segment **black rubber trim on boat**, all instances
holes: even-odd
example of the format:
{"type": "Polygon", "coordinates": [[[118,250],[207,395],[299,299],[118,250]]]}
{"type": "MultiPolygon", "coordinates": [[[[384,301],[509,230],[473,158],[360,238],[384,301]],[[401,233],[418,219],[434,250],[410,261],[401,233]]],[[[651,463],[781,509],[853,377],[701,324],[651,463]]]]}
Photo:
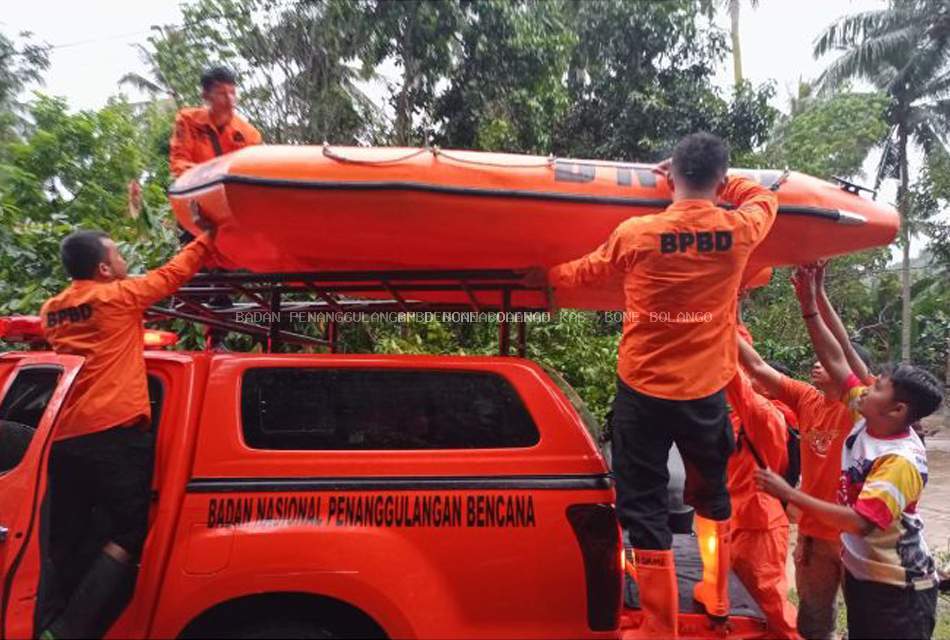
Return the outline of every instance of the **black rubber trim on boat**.
{"type": "MultiPolygon", "coordinates": [[[[670,199],[631,198],[589,195],[585,194],[495,189],[447,186],[424,183],[396,181],[371,181],[359,182],[291,180],[234,175],[226,175],[201,184],[178,189],[173,185],[169,188],[168,195],[183,196],[224,184],[230,184],[285,189],[359,191],[410,191],[474,197],[487,197],[555,201],[590,204],[656,208],[661,209],[671,205],[670,199]]],[[[837,222],[841,216],[837,209],[791,205],[779,206],[779,214],[809,216],[837,222]]]]}

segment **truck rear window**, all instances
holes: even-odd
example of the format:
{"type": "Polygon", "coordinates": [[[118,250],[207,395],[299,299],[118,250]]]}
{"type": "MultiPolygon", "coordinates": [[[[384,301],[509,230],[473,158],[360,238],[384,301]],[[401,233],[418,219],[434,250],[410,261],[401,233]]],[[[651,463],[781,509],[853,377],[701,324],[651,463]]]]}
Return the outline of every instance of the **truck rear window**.
{"type": "Polygon", "coordinates": [[[255,449],[298,450],[385,450],[507,448],[532,446],[539,441],[539,432],[516,391],[508,381],[496,374],[476,372],[339,369],[264,368],[247,370],[242,381],[242,425],[245,444],[255,449]]]}

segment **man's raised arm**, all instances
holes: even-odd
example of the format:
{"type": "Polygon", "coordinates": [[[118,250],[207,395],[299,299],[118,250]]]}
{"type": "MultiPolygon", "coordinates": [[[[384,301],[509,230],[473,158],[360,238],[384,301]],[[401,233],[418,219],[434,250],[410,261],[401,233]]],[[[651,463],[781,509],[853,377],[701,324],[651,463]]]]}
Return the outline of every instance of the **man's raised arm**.
{"type": "Polygon", "coordinates": [[[824,286],[825,264],[823,263],[818,265],[815,272],[818,308],[821,317],[833,335],[843,351],[850,369],[860,380],[864,385],[871,384],[872,378],[867,366],[854,349],[847,331],[840,317],[835,310],[828,297],[824,286]]]}
{"type": "Polygon", "coordinates": [[[803,317],[818,359],[834,382],[844,389],[845,384],[852,372],[849,366],[843,350],[824,322],[818,309],[815,274],[813,269],[799,267],[793,277],[793,282],[799,301],[803,317]]]}
{"type": "Polygon", "coordinates": [[[610,236],[605,243],[592,252],[580,258],[554,266],[549,270],[548,279],[551,285],[556,288],[572,288],[604,281],[618,274],[627,271],[633,255],[632,236],[638,220],[632,219],[621,224],[610,236]]]}
{"type": "Polygon", "coordinates": [[[744,220],[750,228],[754,242],[758,243],[767,235],[776,218],[778,209],[778,199],[775,193],[750,179],[739,176],[731,176],[719,195],[721,199],[736,206],[735,216],[744,220]]]}
{"type": "Polygon", "coordinates": [[[739,361],[742,367],[749,375],[753,379],[773,397],[781,398],[783,386],[784,375],[769,365],[752,346],[740,336],[738,340],[739,350],[739,361]]]}
{"type": "Polygon", "coordinates": [[[127,278],[116,283],[121,295],[128,306],[135,309],[144,310],[152,304],[172,294],[195,275],[211,252],[212,248],[211,234],[205,231],[163,266],[150,271],[144,277],[127,278]]]}

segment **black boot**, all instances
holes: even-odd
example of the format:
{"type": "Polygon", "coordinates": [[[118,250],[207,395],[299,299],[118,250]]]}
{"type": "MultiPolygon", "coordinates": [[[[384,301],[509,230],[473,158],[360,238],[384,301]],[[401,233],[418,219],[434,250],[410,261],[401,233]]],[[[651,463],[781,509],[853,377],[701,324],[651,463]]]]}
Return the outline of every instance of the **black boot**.
{"type": "Polygon", "coordinates": [[[71,596],[65,610],[50,626],[44,633],[42,637],[65,638],[100,638],[116,620],[130,600],[134,589],[137,572],[136,566],[120,561],[103,552],[95,560],[71,596]]]}

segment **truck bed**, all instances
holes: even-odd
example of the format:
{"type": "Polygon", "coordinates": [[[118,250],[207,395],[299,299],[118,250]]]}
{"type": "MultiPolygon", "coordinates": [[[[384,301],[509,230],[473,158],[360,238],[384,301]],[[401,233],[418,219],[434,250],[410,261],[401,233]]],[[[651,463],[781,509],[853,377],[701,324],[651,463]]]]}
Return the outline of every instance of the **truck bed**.
{"type": "MultiPolygon", "coordinates": [[[[673,545],[678,583],[680,610],[681,614],[704,614],[702,607],[692,599],[693,585],[702,578],[702,565],[696,537],[688,534],[675,534],[673,545]]],[[[764,620],[764,616],[739,579],[733,573],[730,578],[730,594],[731,616],[740,616],[764,620]]],[[[625,581],[624,596],[625,606],[630,609],[639,609],[639,595],[636,583],[628,576],[625,581]]]]}

